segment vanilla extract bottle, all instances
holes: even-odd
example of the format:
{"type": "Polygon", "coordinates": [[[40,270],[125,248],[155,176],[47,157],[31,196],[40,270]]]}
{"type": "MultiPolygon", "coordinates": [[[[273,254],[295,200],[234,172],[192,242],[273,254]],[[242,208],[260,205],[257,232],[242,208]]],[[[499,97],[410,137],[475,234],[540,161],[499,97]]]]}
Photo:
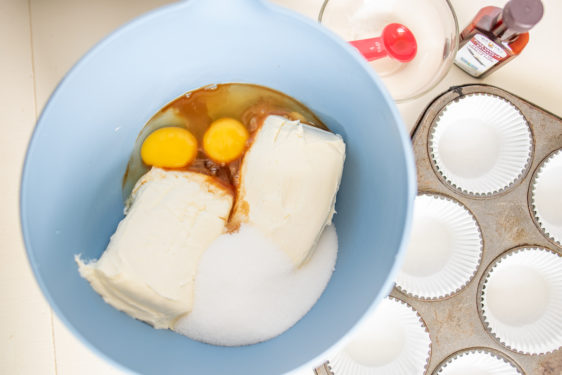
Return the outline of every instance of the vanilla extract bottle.
{"type": "Polygon", "coordinates": [[[473,77],[482,78],[490,74],[521,53],[529,41],[529,30],[541,20],[544,10],[541,0],[510,0],[503,8],[488,6],[481,9],[470,23],[462,32],[460,36],[459,49],[455,58],[455,64],[473,77]]]}

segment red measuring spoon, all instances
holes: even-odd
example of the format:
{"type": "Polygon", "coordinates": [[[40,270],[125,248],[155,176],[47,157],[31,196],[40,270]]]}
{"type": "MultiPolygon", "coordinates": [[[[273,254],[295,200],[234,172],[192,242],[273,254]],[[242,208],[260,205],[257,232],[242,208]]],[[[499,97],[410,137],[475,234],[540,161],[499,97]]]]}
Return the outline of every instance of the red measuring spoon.
{"type": "Polygon", "coordinates": [[[414,58],[417,52],[417,42],[412,32],[404,25],[397,23],[391,23],[384,28],[381,36],[373,38],[351,41],[350,44],[357,48],[362,55],[369,61],[372,61],[387,56],[391,57],[401,62],[409,62],[414,58]]]}

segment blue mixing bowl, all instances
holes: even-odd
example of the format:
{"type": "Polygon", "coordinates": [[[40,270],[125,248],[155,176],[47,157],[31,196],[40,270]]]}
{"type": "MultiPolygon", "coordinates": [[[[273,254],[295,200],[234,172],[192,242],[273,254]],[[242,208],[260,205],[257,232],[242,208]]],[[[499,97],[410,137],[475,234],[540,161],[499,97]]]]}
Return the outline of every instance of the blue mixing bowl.
{"type": "Polygon", "coordinates": [[[30,262],[41,289],[61,320],[92,349],[125,368],[144,374],[277,374],[317,363],[324,352],[335,345],[391,288],[398,262],[404,250],[416,188],[413,157],[408,136],[393,102],[379,80],[357,52],[324,28],[305,18],[259,0],[193,0],[179,2],[144,15],[115,32],[93,49],[71,70],[52,95],[38,122],[29,147],[23,173],[21,191],[21,217],[24,238],[30,262]],[[305,103],[334,131],[342,135],[347,145],[347,158],[337,202],[335,222],[339,237],[339,254],[334,274],[326,290],[318,302],[304,318],[282,335],[266,342],[243,347],[217,347],[197,342],[170,331],[157,330],[118,311],[105,303],[79,275],[73,256],[79,252],[86,258],[98,258],[123,215],[121,188],[122,177],[137,134],[149,118],[166,103],[187,91],[209,83],[244,82],[260,84],[281,91],[305,103]]]}

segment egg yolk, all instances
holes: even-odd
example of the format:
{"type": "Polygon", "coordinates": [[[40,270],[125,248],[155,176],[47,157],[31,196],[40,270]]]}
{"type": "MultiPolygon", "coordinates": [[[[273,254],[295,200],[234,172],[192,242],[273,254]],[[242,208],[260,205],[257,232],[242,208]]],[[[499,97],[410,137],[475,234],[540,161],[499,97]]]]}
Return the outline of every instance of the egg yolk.
{"type": "Polygon", "coordinates": [[[172,168],[176,168],[185,167],[194,160],[197,154],[197,141],[193,134],[184,128],[174,127],[164,127],[152,132],[144,141],[141,148],[141,158],[145,164],[157,167],[172,168]]]}
{"type": "Polygon", "coordinates": [[[206,154],[213,160],[220,163],[226,163],[234,160],[240,157],[244,151],[249,135],[247,130],[243,124],[239,121],[231,118],[222,118],[217,120],[213,121],[205,133],[203,139],[203,148],[206,154]]]}

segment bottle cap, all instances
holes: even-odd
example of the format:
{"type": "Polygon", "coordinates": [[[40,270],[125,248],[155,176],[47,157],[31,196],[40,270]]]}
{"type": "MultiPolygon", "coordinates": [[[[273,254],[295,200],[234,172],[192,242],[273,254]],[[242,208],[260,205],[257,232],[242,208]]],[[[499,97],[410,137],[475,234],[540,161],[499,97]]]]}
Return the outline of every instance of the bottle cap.
{"type": "Polygon", "coordinates": [[[522,33],[529,30],[541,20],[544,12],[543,3],[539,0],[510,0],[505,6],[502,14],[502,18],[508,29],[512,30],[518,33],[522,33]]]}

